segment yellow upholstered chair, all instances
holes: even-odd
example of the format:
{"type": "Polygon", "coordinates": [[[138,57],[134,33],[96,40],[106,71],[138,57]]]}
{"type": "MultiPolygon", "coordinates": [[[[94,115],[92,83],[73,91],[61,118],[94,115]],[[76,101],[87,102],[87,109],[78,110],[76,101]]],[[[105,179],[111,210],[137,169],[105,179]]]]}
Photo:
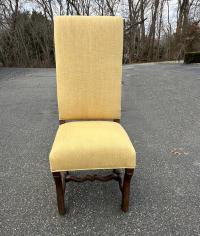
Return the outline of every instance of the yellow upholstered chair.
{"type": "Polygon", "coordinates": [[[81,182],[86,180],[91,181],[98,180],[102,181],[117,180],[122,192],[122,210],[127,212],[129,201],[130,182],[136,163],[136,153],[126,132],[119,123],[121,114],[121,87],[122,65],[123,35],[123,21],[120,17],[94,16],[59,16],[55,18],[54,29],[56,64],[57,88],[58,105],[60,125],[57,132],[50,154],[50,166],[56,185],[58,209],[60,214],[65,214],[64,199],[64,195],[65,183],[71,181],[81,182]],[[81,177],[71,175],[69,171],[80,170],[95,170],[97,169],[109,169],[113,170],[111,174],[106,176],[96,175],[88,175],[81,177]],[[123,183],[118,169],[125,168],[125,173],[123,183]]]}

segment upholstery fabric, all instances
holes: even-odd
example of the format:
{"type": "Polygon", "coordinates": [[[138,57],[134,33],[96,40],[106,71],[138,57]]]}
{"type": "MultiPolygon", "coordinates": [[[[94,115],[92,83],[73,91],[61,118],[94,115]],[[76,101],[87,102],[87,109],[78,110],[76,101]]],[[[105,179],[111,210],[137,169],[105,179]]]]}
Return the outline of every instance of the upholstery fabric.
{"type": "Polygon", "coordinates": [[[55,18],[54,25],[55,52],[56,60],[57,90],[59,117],[60,120],[80,119],[115,119],[120,118],[121,108],[121,85],[122,63],[123,35],[123,21],[120,17],[106,16],[59,16],[55,18]]]}
{"type": "Polygon", "coordinates": [[[126,132],[121,125],[115,122],[109,121],[79,121],[77,122],[70,122],[60,125],[57,132],[50,155],[50,167],[52,172],[72,170],[82,170],[101,169],[134,168],[136,164],[136,153],[126,132]]]}

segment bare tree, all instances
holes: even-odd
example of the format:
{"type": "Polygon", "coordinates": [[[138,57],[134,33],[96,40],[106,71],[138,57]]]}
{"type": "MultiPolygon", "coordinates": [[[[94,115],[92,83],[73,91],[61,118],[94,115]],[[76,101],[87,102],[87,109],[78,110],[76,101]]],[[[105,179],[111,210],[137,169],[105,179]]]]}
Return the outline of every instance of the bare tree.
{"type": "Polygon", "coordinates": [[[173,17],[174,24],[171,20],[171,0],[0,0],[0,63],[8,66],[12,65],[31,66],[54,66],[53,28],[53,20],[55,15],[98,15],[102,16],[107,15],[111,16],[120,15],[124,17],[124,52],[123,63],[129,63],[147,61],[153,61],[177,59],[181,59],[187,50],[200,50],[200,0],[175,0],[172,2],[177,4],[177,18],[173,17]],[[32,11],[26,12],[23,7],[27,2],[33,7],[32,11]]]}

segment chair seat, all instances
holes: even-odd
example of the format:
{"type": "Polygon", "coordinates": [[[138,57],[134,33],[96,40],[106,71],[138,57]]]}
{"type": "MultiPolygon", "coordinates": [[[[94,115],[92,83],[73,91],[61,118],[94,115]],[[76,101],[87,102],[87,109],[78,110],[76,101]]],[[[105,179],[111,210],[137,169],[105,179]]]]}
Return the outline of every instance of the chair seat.
{"type": "Polygon", "coordinates": [[[134,168],[136,164],[136,155],[135,150],[126,132],[120,124],[115,122],[109,121],[80,121],[76,122],[70,122],[60,125],[57,132],[50,154],[50,167],[52,172],[79,170],[106,169],[129,168],[134,168]]]}

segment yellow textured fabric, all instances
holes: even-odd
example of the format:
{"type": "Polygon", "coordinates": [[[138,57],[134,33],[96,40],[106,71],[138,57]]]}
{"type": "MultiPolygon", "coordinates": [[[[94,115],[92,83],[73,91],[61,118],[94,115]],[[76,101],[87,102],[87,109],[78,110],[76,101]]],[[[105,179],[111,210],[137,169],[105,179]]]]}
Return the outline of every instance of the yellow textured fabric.
{"type": "Polygon", "coordinates": [[[70,122],[59,126],[52,149],[50,155],[50,167],[52,172],[60,171],[75,170],[107,169],[124,168],[134,168],[136,164],[136,153],[126,132],[121,125],[115,122],[107,121],[81,121],[77,122],[70,122]]]}
{"type": "Polygon", "coordinates": [[[121,85],[122,63],[123,35],[123,21],[120,17],[104,16],[59,16],[55,18],[54,27],[56,65],[57,83],[57,89],[59,116],[59,120],[76,119],[109,119],[120,118],[121,108],[121,85]]]}

